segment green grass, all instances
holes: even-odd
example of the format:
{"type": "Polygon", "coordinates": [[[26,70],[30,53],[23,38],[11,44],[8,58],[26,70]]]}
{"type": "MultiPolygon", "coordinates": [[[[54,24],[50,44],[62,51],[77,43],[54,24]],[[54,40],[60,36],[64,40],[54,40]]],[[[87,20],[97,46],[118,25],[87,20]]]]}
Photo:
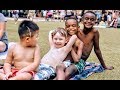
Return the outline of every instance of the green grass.
{"type": "MultiPolygon", "coordinates": [[[[99,29],[100,35],[100,46],[103,57],[106,64],[106,65],[110,66],[114,66],[114,70],[107,70],[101,73],[97,73],[90,76],[85,80],[120,80],[120,60],[119,62],[120,56],[120,29],[108,28],[104,29],[99,29]]],[[[42,58],[43,56],[49,49],[48,36],[48,32],[51,30],[56,28],[57,27],[64,27],[64,22],[37,22],[38,26],[40,27],[39,44],[41,48],[41,52],[40,54],[42,58]]],[[[17,32],[19,23],[15,25],[13,21],[8,21],[7,23],[7,27],[8,37],[10,42],[15,42],[19,41],[18,33],[17,32]]],[[[99,62],[93,51],[92,52],[88,60],[88,61],[93,62],[99,63],[99,62]]]]}

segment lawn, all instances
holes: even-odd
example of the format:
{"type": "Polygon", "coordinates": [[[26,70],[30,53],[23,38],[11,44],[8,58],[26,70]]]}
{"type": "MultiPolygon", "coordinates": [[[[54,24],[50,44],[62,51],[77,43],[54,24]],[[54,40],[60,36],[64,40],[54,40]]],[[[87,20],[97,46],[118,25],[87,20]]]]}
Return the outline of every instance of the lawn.
{"type": "MultiPolygon", "coordinates": [[[[120,80],[120,61],[119,63],[120,55],[120,29],[106,28],[104,29],[99,29],[100,35],[100,45],[101,51],[103,55],[105,63],[109,66],[114,66],[114,70],[107,70],[101,73],[97,73],[92,75],[85,80],[120,80]]],[[[41,48],[41,52],[40,54],[42,58],[43,56],[49,49],[48,36],[48,32],[51,30],[56,28],[57,27],[64,27],[64,22],[37,22],[37,24],[38,24],[40,28],[39,43],[39,44],[41,48]]],[[[12,21],[8,21],[7,23],[7,27],[8,37],[10,42],[15,42],[19,41],[19,39],[17,31],[19,23],[18,21],[18,24],[14,24],[14,22],[12,21]]],[[[99,63],[99,62],[93,51],[92,52],[90,56],[88,61],[90,62],[94,62],[99,63]]]]}

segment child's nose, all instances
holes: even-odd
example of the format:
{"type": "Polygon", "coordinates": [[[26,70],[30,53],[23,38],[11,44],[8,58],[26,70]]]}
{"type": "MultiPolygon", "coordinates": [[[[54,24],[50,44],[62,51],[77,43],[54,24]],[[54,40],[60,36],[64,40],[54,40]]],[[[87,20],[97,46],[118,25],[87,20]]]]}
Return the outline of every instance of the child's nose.
{"type": "Polygon", "coordinates": [[[70,30],[71,29],[74,27],[70,26],[70,30]]]}
{"type": "Polygon", "coordinates": [[[58,42],[59,42],[59,40],[55,41],[58,42]]]}
{"type": "Polygon", "coordinates": [[[88,18],[88,22],[91,22],[90,18],[89,20],[88,18]]]}

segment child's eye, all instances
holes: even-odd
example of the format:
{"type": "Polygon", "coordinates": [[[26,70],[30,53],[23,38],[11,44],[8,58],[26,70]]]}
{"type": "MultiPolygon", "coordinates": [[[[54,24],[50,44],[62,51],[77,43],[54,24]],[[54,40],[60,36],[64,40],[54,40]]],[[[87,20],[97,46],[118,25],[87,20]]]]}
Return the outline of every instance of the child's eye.
{"type": "Polygon", "coordinates": [[[93,21],[96,19],[92,18],[89,20],[93,21]]]}
{"type": "Polygon", "coordinates": [[[71,25],[74,27],[76,27],[76,25],[71,25]]]}
{"type": "Polygon", "coordinates": [[[89,20],[90,19],[86,17],[85,20],[89,20]]]}
{"type": "Polygon", "coordinates": [[[58,40],[63,40],[61,38],[58,40]]]}
{"type": "Polygon", "coordinates": [[[66,24],[66,28],[69,28],[71,26],[67,25],[66,24]]]}
{"type": "Polygon", "coordinates": [[[91,18],[86,17],[85,20],[89,20],[90,19],[90,21],[95,21],[95,19],[93,18],[91,18]]]}
{"type": "Polygon", "coordinates": [[[54,40],[57,40],[57,38],[54,38],[54,40]]]}

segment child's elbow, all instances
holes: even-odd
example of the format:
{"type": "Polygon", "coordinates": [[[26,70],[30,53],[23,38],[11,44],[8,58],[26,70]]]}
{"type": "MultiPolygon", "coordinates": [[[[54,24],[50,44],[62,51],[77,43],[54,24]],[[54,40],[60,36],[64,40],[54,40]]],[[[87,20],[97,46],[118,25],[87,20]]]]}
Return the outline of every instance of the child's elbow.
{"type": "Polygon", "coordinates": [[[95,54],[96,53],[99,53],[101,51],[98,49],[94,49],[95,54]]]}
{"type": "Polygon", "coordinates": [[[75,63],[78,63],[80,59],[78,58],[76,58],[75,61],[75,63]]]}
{"type": "Polygon", "coordinates": [[[75,63],[78,63],[80,61],[78,60],[77,59],[75,63]]]}
{"type": "Polygon", "coordinates": [[[72,35],[73,38],[76,39],[77,39],[77,36],[76,35],[72,35]]]}

